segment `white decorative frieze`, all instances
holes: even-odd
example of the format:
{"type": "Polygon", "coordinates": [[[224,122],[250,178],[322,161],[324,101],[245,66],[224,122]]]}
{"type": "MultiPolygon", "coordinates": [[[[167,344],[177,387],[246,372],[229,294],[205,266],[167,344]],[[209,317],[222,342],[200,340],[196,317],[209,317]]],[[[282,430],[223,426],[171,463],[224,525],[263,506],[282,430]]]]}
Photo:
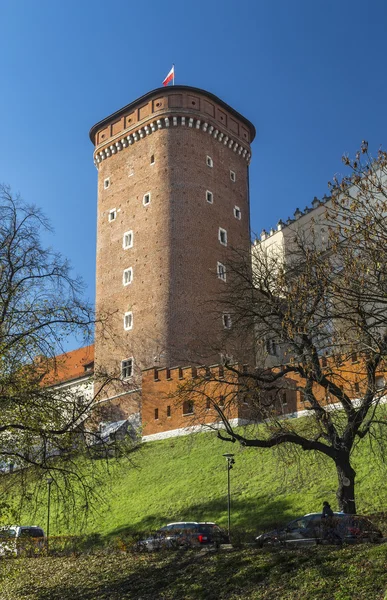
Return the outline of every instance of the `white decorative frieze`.
{"type": "Polygon", "coordinates": [[[172,122],[174,127],[187,125],[187,119],[189,128],[195,128],[211,135],[212,137],[239,154],[249,163],[251,156],[247,149],[226,134],[221,132],[212,125],[199,119],[195,119],[192,117],[187,118],[184,116],[174,116],[161,118],[146,125],[134,132],[126,135],[121,139],[116,141],[109,146],[102,150],[96,150],[94,158],[94,163],[97,168],[102,161],[111,156],[157,131],[164,128],[169,128],[172,122]]]}

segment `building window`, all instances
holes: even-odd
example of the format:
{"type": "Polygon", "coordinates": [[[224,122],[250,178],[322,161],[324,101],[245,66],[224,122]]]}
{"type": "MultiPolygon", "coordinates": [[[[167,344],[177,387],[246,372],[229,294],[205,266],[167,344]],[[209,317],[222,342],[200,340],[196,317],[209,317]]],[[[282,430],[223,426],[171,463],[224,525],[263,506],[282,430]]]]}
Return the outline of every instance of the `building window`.
{"type": "Polygon", "coordinates": [[[133,376],[133,358],[129,358],[121,362],[121,375],[123,379],[127,379],[133,376]]]}
{"type": "Polygon", "coordinates": [[[155,408],[154,411],[154,419],[157,420],[159,419],[158,408],[155,408]]]}
{"type": "Polygon", "coordinates": [[[128,268],[123,271],[123,284],[124,286],[128,285],[132,282],[133,278],[133,268],[131,267],[129,268],[128,268]]]}
{"type": "Polygon", "coordinates": [[[352,352],[351,359],[352,363],[356,363],[360,362],[358,360],[358,356],[356,352],[354,352],[353,354],[352,352]]]}
{"type": "Polygon", "coordinates": [[[230,170],[230,178],[232,182],[235,182],[236,180],[236,175],[234,171],[230,170]]]}
{"type": "Polygon", "coordinates": [[[237,206],[235,206],[234,209],[234,217],[239,220],[241,220],[241,211],[239,207],[237,206]]]}
{"type": "Polygon", "coordinates": [[[354,387],[356,393],[359,393],[360,389],[359,383],[357,382],[355,382],[354,387]]]}
{"type": "Polygon", "coordinates": [[[171,407],[169,404],[167,407],[167,417],[171,417],[171,407]]]}
{"type": "Polygon", "coordinates": [[[218,278],[225,282],[226,280],[226,268],[222,263],[218,262],[217,265],[217,274],[218,278]]]}
{"type": "Polygon", "coordinates": [[[195,413],[194,412],[194,402],[190,400],[183,402],[183,415],[187,415],[195,413]]]}
{"type": "Polygon", "coordinates": [[[218,234],[218,238],[221,244],[225,246],[227,246],[227,231],[224,229],[219,227],[218,234]]]}
{"type": "Polygon", "coordinates": [[[104,189],[106,189],[110,187],[110,177],[109,177],[105,179],[104,182],[104,189]]]}
{"type": "Polygon", "coordinates": [[[281,403],[282,401],[282,406],[286,406],[287,404],[287,397],[286,392],[283,392],[282,394],[281,403]]]}
{"type": "Polygon", "coordinates": [[[219,407],[224,407],[225,403],[225,397],[222,395],[220,395],[219,400],[219,407]]]}
{"type": "Polygon", "coordinates": [[[211,408],[211,401],[208,397],[206,400],[206,410],[210,410],[211,408]]]}
{"type": "Polygon", "coordinates": [[[155,162],[155,156],[153,155],[151,155],[150,163],[152,166],[155,162]]]}
{"type": "Polygon", "coordinates": [[[183,379],[183,370],[180,366],[178,369],[178,375],[179,379],[183,379]]]}
{"type": "Polygon", "coordinates": [[[211,157],[207,155],[206,159],[206,163],[208,167],[212,168],[213,166],[213,161],[211,157]]]}
{"type": "Polygon", "coordinates": [[[267,353],[274,356],[277,355],[277,345],[273,338],[272,340],[271,338],[265,341],[265,345],[266,351],[267,353]]]}
{"type": "Polygon", "coordinates": [[[171,379],[171,370],[168,368],[166,368],[166,378],[167,380],[171,379]]]}
{"type": "Polygon", "coordinates": [[[151,196],[152,195],[148,192],[149,193],[144,194],[143,199],[143,205],[146,206],[150,204],[151,196]]]}
{"type": "Polygon", "coordinates": [[[231,315],[228,313],[224,313],[222,316],[223,327],[226,329],[230,329],[232,325],[231,315]]]}
{"type": "Polygon", "coordinates": [[[127,330],[131,330],[133,327],[133,313],[131,312],[126,312],[124,316],[124,329],[127,330]]]}
{"type": "Polygon", "coordinates": [[[133,247],[133,231],[129,231],[123,234],[123,247],[124,249],[128,249],[133,247]]]}
{"type": "Polygon", "coordinates": [[[207,190],[206,193],[206,199],[208,203],[212,204],[213,202],[213,194],[212,192],[207,190]]]}
{"type": "Polygon", "coordinates": [[[116,209],[112,209],[109,211],[108,218],[109,222],[114,221],[116,219],[117,213],[116,209]]]}

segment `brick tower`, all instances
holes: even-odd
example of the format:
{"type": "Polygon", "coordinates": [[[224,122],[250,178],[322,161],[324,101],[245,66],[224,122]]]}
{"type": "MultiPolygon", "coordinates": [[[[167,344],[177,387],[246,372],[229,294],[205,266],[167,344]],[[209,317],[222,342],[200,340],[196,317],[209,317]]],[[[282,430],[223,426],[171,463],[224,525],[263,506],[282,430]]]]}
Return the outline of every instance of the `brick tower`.
{"type": "Polygon", "coordinates": [[[226,262],[230,247],[248,249],[250,244],[248,184],[248,167],[251,154],[250,146],[255,134],[254,125],[210,92],[191,87],[177,85],[152,91],[96,124],[90,131],[98,177],[97,262],[96,303],[97,314],[109,314],[108,325],[97,327],[95,343],[95,364],[121,370],[122,378],[131,378],[135,368],[219,362],[219,355],[214,350],[218,337],[232,324],[228,314],[215,315],[213,299],[227,284],[226,262]]]}

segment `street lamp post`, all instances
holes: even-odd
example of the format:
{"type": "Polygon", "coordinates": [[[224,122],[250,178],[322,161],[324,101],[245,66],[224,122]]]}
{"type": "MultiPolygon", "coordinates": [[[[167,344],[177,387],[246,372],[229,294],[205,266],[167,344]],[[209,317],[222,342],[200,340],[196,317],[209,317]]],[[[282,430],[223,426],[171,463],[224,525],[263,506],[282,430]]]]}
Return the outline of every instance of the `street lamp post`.
{"type": "Polygon", "coordinates": [[[49,553],[49,548],[50,518],[50,512],[51,492],[51,485],[53,482],[53,478],[50,477],[46,479],[48,487],[47,514],[47,523],[46,534],[46,538],[47,556],[49,553]]]}
{"type": "Polygon", "coordinates": [[[227,463],[226,465],[227,469],[227,473],[228,495],[228,535],[230,541],[231,518],[231,504],[230,481],[230,471],[233,467],[233,464],[235,464],[234,456],[235,455],[230,453],[226,453],[222,455],[226,458],[227,463]]]}

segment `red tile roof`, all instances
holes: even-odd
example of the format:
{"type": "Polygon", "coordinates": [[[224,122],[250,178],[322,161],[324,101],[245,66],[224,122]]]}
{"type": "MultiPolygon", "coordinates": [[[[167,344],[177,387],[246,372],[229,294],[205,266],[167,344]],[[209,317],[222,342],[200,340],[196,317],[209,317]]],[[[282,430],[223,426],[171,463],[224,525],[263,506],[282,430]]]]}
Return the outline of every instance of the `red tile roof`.
{"type": "Polygon", "coordinates": [[[52,369],[44,376],[43,383],[45,385],[53,385],[70,381],[92,374],[94,369],[94,345],[90,345],[56,356],[54,360],[52,369]]]}

